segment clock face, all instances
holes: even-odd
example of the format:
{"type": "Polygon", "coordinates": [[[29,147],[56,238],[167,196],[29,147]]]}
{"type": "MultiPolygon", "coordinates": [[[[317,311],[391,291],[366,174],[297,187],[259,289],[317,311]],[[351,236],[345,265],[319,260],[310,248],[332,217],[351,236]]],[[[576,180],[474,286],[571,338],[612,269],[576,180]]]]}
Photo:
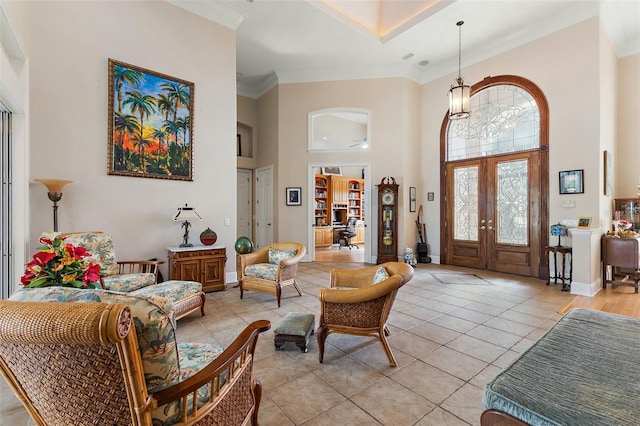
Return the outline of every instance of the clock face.
{"type": "Polygon", "coordinates": [[[394,195],[392,191],[388,190],[386,190],[382,195],[382,203],[385,205],[390,205],[394,203],[394,195]]]}

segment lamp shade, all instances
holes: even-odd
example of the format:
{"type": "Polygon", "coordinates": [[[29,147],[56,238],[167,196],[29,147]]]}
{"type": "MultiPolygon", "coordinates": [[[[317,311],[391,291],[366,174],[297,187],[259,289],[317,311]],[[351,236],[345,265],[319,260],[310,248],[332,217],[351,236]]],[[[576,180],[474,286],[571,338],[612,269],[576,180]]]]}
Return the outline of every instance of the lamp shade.
{"type": "Polygon", "coordinates": [[[178,211],[173,218],[174,221],[189,221],[202,219],[200,215],[197,213],[193,207],[188,207],[185,203],[185,206],[178,208],[178,211]]]}
{"type": "Polygon", "coordinates": [[[567,236],[568,234],[568,227],[564,225],[560,224],[555,224],[550,226],[550,229],[551,235],[556,236],[567,236]]]}
{"type": "Polygon", "coordinates": [[[561,237],[564,236],[568,236],[568,227],[559,223],[550,226],[550,231],[551,235],[559,237],[558,238],[558,242],[557,247],[561,247],[561,237]]]}
{"type": "Polygon", "coordinates": [[[41,183],[47,187],[49,193],[61,193],[63,187],[67,184],[72,183],[72,180],[54,179],[35,179],[35,181],[41,183]]]}
{"type": "Polygon", "coordinates": [[[450,119],[463,119],[470,116],[470,86],[465,85],[461,77],[457,79],[458,86],[452,86],[449,92],[449,105],[450,103],[449,116],[450,119]]]}

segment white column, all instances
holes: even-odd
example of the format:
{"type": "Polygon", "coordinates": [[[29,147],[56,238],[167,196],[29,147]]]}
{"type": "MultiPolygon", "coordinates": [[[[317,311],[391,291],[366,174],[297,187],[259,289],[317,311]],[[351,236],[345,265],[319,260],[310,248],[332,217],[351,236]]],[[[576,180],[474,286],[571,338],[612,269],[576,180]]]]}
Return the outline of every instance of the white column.
{"type": "Polygon", "coordinates": [[[568,230],[572,236],[573,280],[571,284],[571,294],[587,296],[594,296],[601,288],[601,240],[603,233],[602,229],[582,229],[572,228],[568,230]]]}

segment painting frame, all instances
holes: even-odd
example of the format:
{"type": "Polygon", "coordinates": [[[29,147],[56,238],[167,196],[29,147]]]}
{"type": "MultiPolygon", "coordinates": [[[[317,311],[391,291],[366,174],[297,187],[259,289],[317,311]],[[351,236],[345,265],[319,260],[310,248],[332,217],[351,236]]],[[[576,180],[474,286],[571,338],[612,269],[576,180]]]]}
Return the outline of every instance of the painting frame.
{"type": "Polygon", "coordinates": [[[583,177],[584,169],[576,169],[578,170],[559,171],[559,194],[579,194],[584,193],[584,182],[583,177]]]}
{"type": "Polygon", "coordinates": [[[416,212],[416,187],[410,187],[409,190],[410,188],[409,194],[410,192],[409,201],[409,211],[412,212],[416,212]]]}
{"type": "Polygon", "coordinates": [[[108,136],[107,175],[174,180],[193,181],[193,139],[195,83],[109,58],[108,63],[108,136]]]}
{"type": "Polygon", "coordinates": [[[301,187],[286,187],[286,206],[302,206],[301,191],[301,187]]]}
{"type": "Polygon", "coordinates": [[[612,182],[613,164],[613,160],[612,155],[610,151],[604,150],[603,155],[603,176],[604,180],[603,183],[603,191],[604,195],[609,196],[612,194],[612,182]]]}
{"type": "Polygon", "coordinates": [[[341,176],[342,174],[342,168],[338,166],[324,166],[326,167],[322,167],[322,174],[327,175],[332,175],[341,176]]]}
{"type": "Polygon", "coordinates": [[[580,229],[589,229],[591,225],[591,222],[592,218],[590,217],[579,217],[578,220],[577,228],[580,229]]]}

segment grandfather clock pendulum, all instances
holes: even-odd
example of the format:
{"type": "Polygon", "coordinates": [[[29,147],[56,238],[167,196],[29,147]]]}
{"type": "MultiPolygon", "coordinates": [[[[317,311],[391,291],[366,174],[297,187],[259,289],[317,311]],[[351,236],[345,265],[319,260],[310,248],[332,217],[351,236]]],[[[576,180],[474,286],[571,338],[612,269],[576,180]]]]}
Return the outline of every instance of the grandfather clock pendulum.
{"type": "Polygon", "coordinates": [[[384,177],[378,186],[378,248],[377,263],[393,262],[398,260],[397,233],[398,205],[398,185],[393,177],[384,177]]]}

